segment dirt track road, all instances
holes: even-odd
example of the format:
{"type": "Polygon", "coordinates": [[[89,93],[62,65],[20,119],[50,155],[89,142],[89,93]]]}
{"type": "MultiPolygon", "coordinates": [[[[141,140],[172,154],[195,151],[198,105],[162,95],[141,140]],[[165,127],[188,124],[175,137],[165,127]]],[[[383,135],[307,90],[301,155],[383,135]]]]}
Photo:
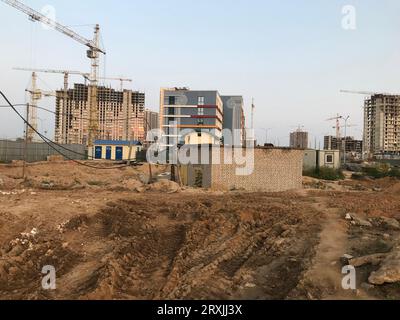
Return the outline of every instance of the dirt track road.
{"type": "MultiPolygon", "coordinates": [[[[390,250],[393,243],[388,239],[385,249],[379,242],[385,230],[366,230],[351,226],[344,219],[344,214],[349,210],[378,214],[373,201],[378,195],[369,191],[354,191],[351,186],[341,187],[335,186],[335,190],[304,190],[275,194],[234,192],[218,193],[196,190],[143,190],[140,180],[146,169],[118,170],[110,173],[97,175],[95,181],[89,171],[80,172],[66,164],[58,166],[45,165],[29,169],[31,176],[29,185],[18,180],[16,169],[0,167],[0,176],[3,180],[0,197],[0,298],[5,299],[329,299],[359,299],[397,297],[400,293],[396,285],[384,286],[371,293],[361,289],[350,292],[342,290],[340,257],[345,253],[362,255],[378,250],[390,250]],[[41,270],[44,265],[54,265],[57,273],[57,288],[54,292],[41,289],[41,270]],[[366,236],[370,236],[368,246],[362,245],[366,236]],[[357,201],[363,202],[357,207],[351,207],[357,201]]],[[[400,200],[396,194],[384,193],[379,196],[391,200],[391,209],[400,208],[400,200]]],[[[367,280],[371,267],[360,270],[359,286],[367,280]]]]}

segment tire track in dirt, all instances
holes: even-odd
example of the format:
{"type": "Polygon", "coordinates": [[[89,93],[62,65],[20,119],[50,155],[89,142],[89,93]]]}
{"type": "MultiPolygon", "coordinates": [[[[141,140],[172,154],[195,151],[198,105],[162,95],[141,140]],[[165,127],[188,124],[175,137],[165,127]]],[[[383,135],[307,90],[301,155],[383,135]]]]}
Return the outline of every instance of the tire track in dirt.
{"type": "Polygon", "coordinates": [[[0,291],[5,295],[16,298],[45,299],[241,299],[259,298],[263,299],[284,298],[297,284],[313,255],[320,227],[320,213],[311,207],[308,200],[295,197],[283,201],[280,195],[234,193],[223,195],[185,195],[183,200],[181,195],[152,194],[152,201],[145,195],[136,195],[129,199],[110,202],[95,215],[78,214],[60,225],[49,225],[34,237],[31,247],[25,246],[6,252],[7,263],[3,272],[5,279],[10,279],[10,272],[14,272],[20,286],[8,287],[0,282],[0,291]],[[43,263],[54,265],[57,271],[57,291],[45,292],[40,289],[40,271],[43,263]],[[27,272],[28,258],[32,265],[32,273],[27,272]]]}
{"type": "Polygon", "coordinates": [[[303,296],[307,299],[317,300],[326,299],[342,300],[355,299],[365,299],[369,298],[366,294],[359,291],[346,290],[342,288],[342,280],[345,275],[342,272],[342,266],[339,259],[348,251],[348,226],[341,215],[340,208],[329,207],[329,199],[325,196],[315,198],[314,208],[324,213],[324,220],[319,243],[316,249],[316,253],[312,265],[300,282],[298,287],[290,294],[293,296],[303,296]]]}

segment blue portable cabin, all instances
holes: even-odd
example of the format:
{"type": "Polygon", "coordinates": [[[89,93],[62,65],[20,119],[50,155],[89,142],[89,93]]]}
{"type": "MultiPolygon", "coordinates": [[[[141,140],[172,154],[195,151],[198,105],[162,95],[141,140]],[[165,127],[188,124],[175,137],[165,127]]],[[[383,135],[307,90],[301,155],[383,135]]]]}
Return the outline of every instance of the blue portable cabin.
{"type": "Polygon", "coordinates": [[[130,141],[120,140],[96,140],[94,142],[93,149],[89,153],[92,159],[97,160],[108,160],[125,161],[130,160],[134,161],[136,158],[137,152],[139,152],[143,149],[142,145],[139,141],[135,140],[130,141]]]}

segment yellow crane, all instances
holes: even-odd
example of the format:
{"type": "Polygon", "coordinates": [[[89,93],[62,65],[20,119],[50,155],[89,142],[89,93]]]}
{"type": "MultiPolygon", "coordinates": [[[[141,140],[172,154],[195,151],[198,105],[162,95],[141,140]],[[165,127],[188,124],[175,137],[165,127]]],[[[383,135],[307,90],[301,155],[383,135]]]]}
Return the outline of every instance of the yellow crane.
{"type": "Polygon", "coordinates": [[[340,139],[340,120],[343,119],[343,116],[340,116],[338,113],[336,117],[334,117],[330,118],[325,121],[331,121],[335,120],[336,122],[336,138],[340,139]]]}
{"type": "Polygon", "coordinates": [[[26,126],[26,131],[27,129],[26,136],[27,140],[31,142],[35,140],[36,134],[37,128],[38,130],[38,126],[37,119],[38,121],[37,113],[38,101],[44,96],[48,97],[51,96],[55,96],[55,92],[45,91],[41,90],[37,88],[37,74],[34,72],[32,72],[32,76],[31,85],[30,89],[25,89],[30,95],[30,102],[27,107],[27,119],[31,126],[26,126]]]}
{"type": "MultiPolygon", "coordinates": [[[[79,71],[63,70],[47,69],[41,69],[27,68],[15,67],[17,68],[13,68],[13,70],[22,71],[26,71],[40,73],[62,74],[64,75],[64,90],[68,90],[69,75],[78,75],[83,76],[86,80],[90,80],[90,74],[88,73],[83,72],[79,71]]],[[[98,77],[98,81],[99,80],[120,81],[121,85],[121,90],[122,92],[124,86],[123,85],[124,82],[133,82],[133,80],[129,78],[117,77],[98,77]]]]}
{"type": "MultiPolygon", "coordinates": [[[[37,111],[38,101],[42,99],[43,96],[47,97],[50,96],[56,96],[56,93],[51,91],[44,91],[37,88],[37,73],[64,74],[64,96],[66,100],[68,92],[69,75],[78,75],[82,76],[86,79],[89,79],[90,74],[78,71],[64,70],[47,69],[43,69],[23,68],[17,67],[12,70],[23,71],[33,72],[32,73],[31,90],[25,90],[31,94],[30,101],[28,113],[28,120],[31,125],[37,130],[37,111]]],[[[132,79],[122,78],[116,78],[100,77],[97,79],[104,80],[113,80],[121,82],[121,92],[123,89],[123,82],[132,82],[132,79]]],[[[28,126],[28,140],[31,141],[35,138],[35,131],[28,126]]]]}
{"type": "Polygon", "coordinates": [[[89,131],[88,144],[89,146],[93,145],[94,140],[96,137],[98,130],[97,101],[98,69],[99,71],[99,59],[100,53],[105,54],[105,52],[100,47],[99,41],[100,33],[100,28],[97,23],[94,29],[94,35],[92,40],[87,39],[74,31],[52,19],[16,0],[0,0],[6,4],[24,13],[33,21],[44,23],[57,31],[88,47],[86,54],[91,62],[91,70],[89,80],[90,80],[89,95],[90,102],[89,115],[89,131]]]}

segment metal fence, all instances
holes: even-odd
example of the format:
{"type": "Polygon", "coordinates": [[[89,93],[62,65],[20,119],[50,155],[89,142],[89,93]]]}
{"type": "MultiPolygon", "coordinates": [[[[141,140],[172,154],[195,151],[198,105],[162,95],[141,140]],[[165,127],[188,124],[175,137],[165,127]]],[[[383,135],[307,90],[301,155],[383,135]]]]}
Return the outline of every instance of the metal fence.
{"type": "MultiPolygon", "coordinates": [[[[10,162],[14,160],[24,160],[25,141],[0,140],[0,162],[6,163],[10,162]]],[[[48,156],[53,155],[58,155],[59,153],[45,143],[39,143],[33,142],[27,144],[27,150],[26,154],[27,158],[27,162],[31,162],[46,161],[48,156]]],[[[69,151],[55,145],[52,146],[56,149],[69,158],[77,160],[83,160],[87,159],[86,154],[87,154],[85,145],[74,144],[72,145],[61,145],[64,147],[73,151],[69,151]]]]}

